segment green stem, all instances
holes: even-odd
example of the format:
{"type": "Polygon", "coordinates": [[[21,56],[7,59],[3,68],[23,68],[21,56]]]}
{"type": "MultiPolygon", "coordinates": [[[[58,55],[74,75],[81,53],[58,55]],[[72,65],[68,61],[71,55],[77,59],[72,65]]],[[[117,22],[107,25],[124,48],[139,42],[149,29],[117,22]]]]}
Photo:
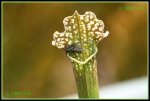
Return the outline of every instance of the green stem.
{"type": "Polygon", "coordinates": [[[94,56],[92,59],[85,64],[83,65],[79,64],[75,62],[73,62],[73,69],[76,81],[76,82],[78,93],[79,98],[99,98],[99,88],[98,84],[97,71],[96,59],[94,56]]]}

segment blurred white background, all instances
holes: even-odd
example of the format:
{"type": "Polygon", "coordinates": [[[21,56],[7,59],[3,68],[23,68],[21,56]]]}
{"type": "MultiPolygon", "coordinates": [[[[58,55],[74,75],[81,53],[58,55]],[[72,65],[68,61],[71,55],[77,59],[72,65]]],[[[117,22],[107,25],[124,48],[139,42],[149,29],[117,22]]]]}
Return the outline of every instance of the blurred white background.
{"type": "MultiPolygon", "coordinates": [[[[145,75],[145,77],[138,78],[125,81],[112,84],[104,86],[103,85],[100,89],[100,99],[148,99],[148,79],[145,75]]],[[[75,95],[70,95],[63,98],[78,98],[77,94],[73,94],[75,95]]]]}

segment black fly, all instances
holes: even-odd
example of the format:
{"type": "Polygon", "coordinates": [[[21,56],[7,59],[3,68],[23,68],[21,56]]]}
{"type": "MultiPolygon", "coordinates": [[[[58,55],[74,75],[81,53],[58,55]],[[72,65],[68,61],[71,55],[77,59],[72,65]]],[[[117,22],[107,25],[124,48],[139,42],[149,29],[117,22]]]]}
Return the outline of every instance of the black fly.
{"type": "Polygon", "coordinates": [[[67,46],[66,48],[66,52],[74,52],[81,53],[83,50],[80,44],[78,43],[74,43],[72,44],[67,46]]]}

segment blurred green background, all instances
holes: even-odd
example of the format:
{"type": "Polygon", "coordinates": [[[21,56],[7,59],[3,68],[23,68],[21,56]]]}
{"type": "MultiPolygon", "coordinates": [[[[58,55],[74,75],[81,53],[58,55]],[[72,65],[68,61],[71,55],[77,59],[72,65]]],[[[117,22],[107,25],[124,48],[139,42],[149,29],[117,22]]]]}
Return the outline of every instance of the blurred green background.
{"type": "Polygon", "coordinates": [[[76,87],[72,67],[70,60],[66,56],[65,51],[52,46],[51,42],[53,39],[53,34],[55,31],[64,32],[64,26],[62,22],[64,17],[73,15],[74,11],[77,10],[79,14],[83,14],[87,11],[91,11],[95,13],[98,19],[103,20],[105,25],[105,30],[109,31],[111,34],[100,43],[98,45],[99,52],[97,54],[99,83],[101,87],[111,83],[118,82],[124,80],[141,77],[142,76],[147,75],[147,23],[147,3],[79,3],[54,3],[50,2],[48,3],[3,3],[3,34],[3,97],[20,98],[56,98],[65,96],[71,94],[76,93],[76,87]]]}

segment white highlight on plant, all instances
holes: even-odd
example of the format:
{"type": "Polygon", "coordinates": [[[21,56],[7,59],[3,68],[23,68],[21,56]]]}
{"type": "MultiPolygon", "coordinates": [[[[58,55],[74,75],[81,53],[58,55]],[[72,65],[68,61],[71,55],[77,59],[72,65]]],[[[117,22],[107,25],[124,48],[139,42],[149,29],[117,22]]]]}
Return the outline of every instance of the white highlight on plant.
{"type": "Polygon", "coordinates": [[[71,33],[69,36],[72,40],[73,37],[71,33]]]}
{"type": "Polygon", "coordinates": [[[64,40],[68,42],[68,38],[64,38],[66,39],[64,40]]]}
{"type": "Polygon", "coordinates": [[[72,43],[71,39],[68,43],[68,45],[71,45],[72,43]]]}
{"type": "Polygon", "coordinates": [[[68,31],[71,31],[71,26],[68,26],[68,31]]]}
{"type": "MultiPolygon", "coordinates": [[[[78,31],[81,35],[81,37],[84,42],[86,41],[91,42],[95,41],[97,43],[109,35],[109,32],[108,31],[104,32],[104,24],[102,20],[98,20],[96,17],[96,16],[93,12],[89,11],[86,11],[84,15],[79,15],[77,11],[75,11],[75,13],[71,16],[65,17],[63,21],[64,26],[65,30],[64,32],[60,33],[57,31],[53,34],[53,38],[54,40],[52,41],[52,45],[57,47],[58,48],[65,48],[65,46],[70,45],[73,43],[73,39],[78,38],[77,36],[78,34],[77,35],[78,31]],[[78,24],[75,23],[78,22],[78,24]],[[78,18],[80,19],[77,19],[78,18]]],[[[74,42],[78,42],[80,41],[76,41],[74,42]]]]}
{"type": "Polygon", "coordinates": [[[99,25],[99,23],[97,23],[93,26],[98,27],[99,25]]]}
{"type": "Polygon", "coordinates": [[[107,31],[104,33],[104,37],[107,37],[109,35],[109,31],[107,31]]]}
{"type": "Polygon", "coordinates": [[[69,35],[69,33],[65,33],[65,36],[68,37],[69,35]]]}
{"type": "Polygon", "coordinates": [[[90,19],[93,19],[94,17],[94,15],[92,14],[90,14],[90,19]]]}
{"type": "Polygon", "coordinates": [[[88,31],[91,30],[91,26],[87,26],[88,31]]]}
{"type": "MultiPolygon", "coordinates": [[[[58,43],[63,44],[65,43],[65,41],[61,41],[58,43]]],[[[63,45],[62,44],[62,46],[63,46],[63,45]]]]}
{"type": "Polygon", "coordinates": [[[59,48],[64,48],[64,45],[60,45],[59,48]]]}
{"type": "Polygon", "coordinates": [[[80,20],[84,20],[84,17],[82,16],[80,16],[80,20]]]}
{"type": "Polygon", "coordinates": [[[100,26],[99,31],[103,31],[103,28],[101,27],[100,26]]]}
{"type": "Polygon", "coordinates": [[[55,41],[52,41],[52,45],[55,46],[55,41]]]}
{"type": "Polygon", "coordinates": [[[75,39],[75,43],[78,43],[80,41],[76,40],[75,39]]]}
{"type": "Polygon", "coordinates": [[[57,38],[58,43],[60,40],[60,38],[57,38]]]}
{"type": "Polygon", "coordinates": [[[74,31],[75,34],[77,34],[77,31],[74,31]]]}
{"type": "Polygon", "coordinates": [[[71,23],[73,24],[75,22],[74,19],[71,19],[71,23]]]}
{"type": "Polygon", "coordinates": [[[87,40],[87,38],[82,39],[84,40],[85,43],[87,40]]]}
{"type": "Polygon", "coordinates": [[[94,23],[94,21],[90,21],[90,25],[93,25],[94,23]]]}
{"type": "Polygon", "coordinates": [[[90,46],[90,51],[92,51],[92,48],[90,46]]]}
{"type": "Polygon", "coordinates": [[[73,25],[73,29],[76,29],[76,27],[77,26],[73,25]]]}
{"type": "Polygon", "coordinates": [[[95,32],[96,35],[100,35],[102,33],[98,32],[95,32]]]}
{"type": "Polygon", "coordinates": [[[87,11],[86,10],[85,15],[88,15],[89,13],[89,11],[87,11]]]}
{"type": "Polygon", "coordinates": [[[76,65],[75,63],[75,67],[78,67],[77,63],[76,65]]]}
{"type": "Polygon", "coordinates": [[[65,38],[61,38],[61,41],[65,40],[63,39],[65,38]]]}
{"type": "Polygon", "coordinates": [[[60,33],[59,36],[62,37],[64,36],[64,33],[60,33]]]}
{"type": "Polygon", "coordinates": [[[68,22],[67,21],[63,21],[64,25],[68,25],[68,22]]]}
{"type": "Polygon", "coordinates": [[[69,21],[69,18],[67,17],[65,17],[63,21],[69,21]]]}

